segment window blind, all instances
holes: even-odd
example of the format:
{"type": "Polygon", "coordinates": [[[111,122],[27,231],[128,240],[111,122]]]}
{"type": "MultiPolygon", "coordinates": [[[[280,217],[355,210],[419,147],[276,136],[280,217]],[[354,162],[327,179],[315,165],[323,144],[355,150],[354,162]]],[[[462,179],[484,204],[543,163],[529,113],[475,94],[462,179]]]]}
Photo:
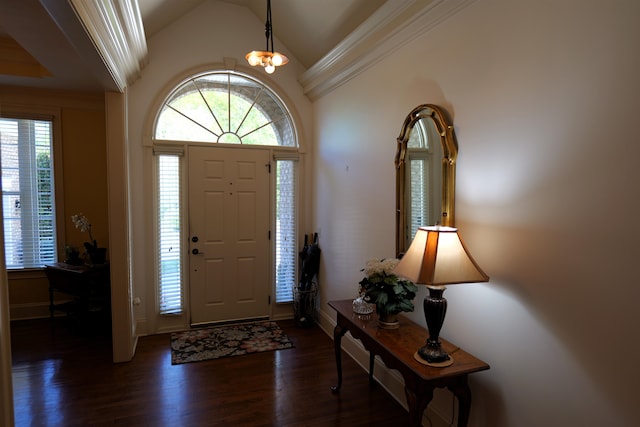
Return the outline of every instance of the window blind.
{"type": "Polygon", "coordinates": [[[47,120],[0,118],[0,145],[2,172],[3,217],[6,265],[7,269],[36,268],[56,261],[56,241],[52,146],[52,122],[47,120]]]}
{"type": "Polygon", "coordinates": [[[275,299],[276,303],[293,302],[293,288],[297,282],[297,225],[297,160],[276,159],[276,222],[275,245],[275,256],[276,292],[275,299]]]}
{"type": "Polygon", "coordinates": [[[431,225],[428,218],[430,194],[427,180],[428,176],[428,161],[425,157],[413,156],[409,158],[410,164],[410,178],[409,182],[410,188],[410,197],[408,200],[410,217],[408,222],[410,229],[408,234],[412,240],[420,226],[431,225]]]}
{"type": "Polygon", "coordinates": [[[158,168],[158,208],[157,213],[158,235],[159,295],[159,313],[163,315],[183,313],[182,280],[182,266],[180,192],[180,159],[179,155],[161,154],[157,156],[158,168]]]}

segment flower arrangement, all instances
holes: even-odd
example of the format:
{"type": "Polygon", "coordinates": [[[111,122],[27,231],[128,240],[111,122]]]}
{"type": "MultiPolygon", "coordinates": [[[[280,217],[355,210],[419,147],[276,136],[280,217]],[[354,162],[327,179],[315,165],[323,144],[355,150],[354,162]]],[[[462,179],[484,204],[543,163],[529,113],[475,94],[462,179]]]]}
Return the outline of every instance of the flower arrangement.
{"type": "Polygon", "coordinates": [[[76,228],[83,232],[88,232],[89,236],[89,242],[85,242],[84,245],[88,252],[94,251],[98,248],[96,240],[92,237],[92,226],[87,217],[80,213],[81,214],[72,215],[71,219],[74,224],[76,228]]]}
{"type": "Polygon", "coordinates": [[[359,282],[361,294],[363,292],[365,301],[376,305],[377,312],[381,316],[403,312],[411,312],[415,309],[412,301],[415,297],[418,289],[414,283],[410,281],[401,279],[392,272],[400,260],[396,259],[371,259],[365,264],[365,268],[360,270],[365,272],[365,277],[359,282]]]}

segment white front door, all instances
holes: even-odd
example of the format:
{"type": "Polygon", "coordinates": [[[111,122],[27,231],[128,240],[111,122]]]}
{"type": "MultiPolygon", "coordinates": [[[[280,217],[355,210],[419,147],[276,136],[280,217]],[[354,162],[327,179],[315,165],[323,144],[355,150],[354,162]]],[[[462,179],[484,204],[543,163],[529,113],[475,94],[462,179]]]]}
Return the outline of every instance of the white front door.
{"type": "Polygon", "coordinates": [[[190,147],[189,152],[189,261],[191,324],[198,324],[249,319],[269,316],[270,277],[269,260],[269,226],[270,222],[269,197],[269,150],[211,147],[190,147]]]}

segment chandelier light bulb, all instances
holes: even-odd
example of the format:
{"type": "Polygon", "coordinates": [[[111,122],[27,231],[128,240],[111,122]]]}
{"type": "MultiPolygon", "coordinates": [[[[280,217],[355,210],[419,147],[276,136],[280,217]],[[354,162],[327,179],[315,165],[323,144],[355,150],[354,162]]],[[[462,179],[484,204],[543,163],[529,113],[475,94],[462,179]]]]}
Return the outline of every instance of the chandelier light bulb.
{"type": "Polygon", "coordinates": [[[250,53],[249,53],[246,58],[248,62],[251,66],[255,66],[259,65],[261,61],[259,56],[257,55],[255,51],[254,51],[250,53]]]}
{"type": "Polygon", "coordinates": [[[277,67],[277,66],[281,66],[283,62],[283,58],[282,57],[279,53],[275,53],[273,57],[272,58],[272,64],[277,67]]]}
{"type": "Polygon", "coordinates": [[[275,70],[275,66],[271,64],[265,66],[265,70],[268,74],[272,74],[275,70]]]}

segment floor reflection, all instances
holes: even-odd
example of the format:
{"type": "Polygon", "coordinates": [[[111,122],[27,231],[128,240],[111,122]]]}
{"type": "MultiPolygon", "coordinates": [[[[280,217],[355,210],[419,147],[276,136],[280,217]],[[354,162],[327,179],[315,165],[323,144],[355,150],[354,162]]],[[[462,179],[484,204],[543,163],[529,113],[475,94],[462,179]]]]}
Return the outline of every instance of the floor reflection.
{"type": "Polygon", "coordinates": [[[161,363],[158,367],[158,388],[160,392],[160,399],[161,403],[158,407],[158,411],[164,421],[174,421],[178,422],[180,418],[181,410],[186,407],[189,390],[189,382],[185,373],[185,369],[188,369],[188,365],[171,365],[171,353],[167,352],[164,356],[161,363]]]}
{"type": "Polygon", "coordinates": [[[62,360],[50,359],[38,362],[20,364],[13,367],[14,409],[16,418],[24,421],[25,425],[52,426],[62,426],[64,420],[62,400],[57,376],[62,360]],[[33,419],[33,414],[40,414],[37,419],[33,419]]]}

